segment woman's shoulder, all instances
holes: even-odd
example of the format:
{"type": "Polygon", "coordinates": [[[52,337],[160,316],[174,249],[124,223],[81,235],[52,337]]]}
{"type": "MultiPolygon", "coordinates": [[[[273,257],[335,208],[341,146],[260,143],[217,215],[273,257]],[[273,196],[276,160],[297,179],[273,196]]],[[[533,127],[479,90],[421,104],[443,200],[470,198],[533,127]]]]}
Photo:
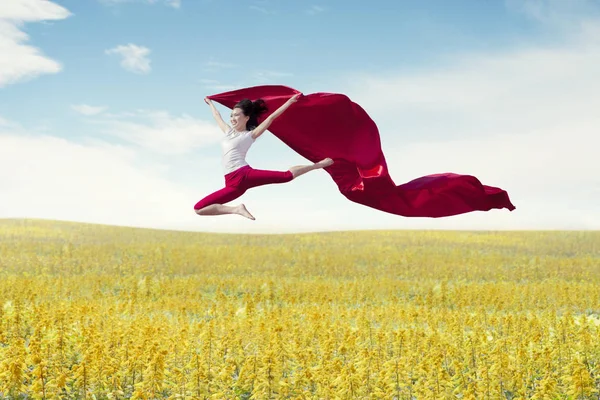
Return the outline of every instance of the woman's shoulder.
{"type": "Polygon", "coordinates": [[[249,130],[245,132],[245,136],[252,139],[253,140],[255,140],[254,136],[253,138],[254,130],[255,129],[250,129],[252,130],[249,130]]]}
{"type": "Polygon", "coordinates": [[[227,132],[226,136],[233,139],[234,138],[243,138],[252,137],[253,133],[253,129],[251,130],[245,130],[240,132],[236,131],[233,127],[227,132]]]}

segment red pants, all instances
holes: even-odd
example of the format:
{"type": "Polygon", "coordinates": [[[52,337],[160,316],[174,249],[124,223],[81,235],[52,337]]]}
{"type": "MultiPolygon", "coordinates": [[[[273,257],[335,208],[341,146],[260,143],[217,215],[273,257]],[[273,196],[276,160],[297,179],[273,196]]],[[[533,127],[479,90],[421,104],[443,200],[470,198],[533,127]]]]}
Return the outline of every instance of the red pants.
{"type": "Polygon", "coordinates": [[[233,200],[243,195],[249,188],[270,184],[286,183],[292,180],[294,175],[289,171],[275,171],[254,169],[249,166],[245,166],[225,175],[225,187],[207,196],[198,202],[194,207],[195,211],[201,209],[209,205],[216,204],[224,204],[233,200]]]}

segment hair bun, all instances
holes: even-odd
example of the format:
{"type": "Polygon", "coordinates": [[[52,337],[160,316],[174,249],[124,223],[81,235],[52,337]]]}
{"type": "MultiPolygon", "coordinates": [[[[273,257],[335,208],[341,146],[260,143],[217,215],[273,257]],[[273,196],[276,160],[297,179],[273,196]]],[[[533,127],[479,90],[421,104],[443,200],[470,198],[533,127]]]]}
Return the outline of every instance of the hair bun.
{"type": "Polygon", "coordinates": [[[252,112],[257,116],[259,116],[265,112],[269,110],[268,109],[264,100],[260,99],[258,99],[252,103],[252,112]]]}
{"type": "Polygon", "coordinates": [[[245,98],[237,103],[234,107],[241,109],[244,115],[250,117],[246,125],[247,129],[252,129],[258,126],[258,118],[264,113],[269,110],[268,109],[265,102],[263,99],[259,99],[254,102],[247,98],[245,98]]]}

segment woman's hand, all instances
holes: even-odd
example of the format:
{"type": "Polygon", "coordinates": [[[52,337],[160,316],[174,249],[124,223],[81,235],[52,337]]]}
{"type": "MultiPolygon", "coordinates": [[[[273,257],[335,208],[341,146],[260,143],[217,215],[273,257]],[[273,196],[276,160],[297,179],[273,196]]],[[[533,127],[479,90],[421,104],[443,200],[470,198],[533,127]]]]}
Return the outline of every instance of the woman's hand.
{"type": "Polygon", "coordinates": [[[289,107],[291,106],[291,104],[296,102],[298,98],[303,94],[299,93],[293,96],[285,103],[281,106],[274,112],[270,115],[256,128],[252,131],[252,135],[253,139],[258,138],[265,130],[269,128],[270,124],[289,107]]]}
{"type": "Polygon", "coordinates": [[[295,95],[288,100],[289,103],[295,103],[297,100],[302,94],[303,93],[299,93],[295,95]]]}
{"type": "Polygon", "coordinates": [[[204,100],[210,107],[212,111],[213,116],[217,123],[219,127],[223,132],[223,133],[227,133],[232,128],[227,124],[225,123],[221,116],[219,112],[212,102],[207,96],[204,100]]]}

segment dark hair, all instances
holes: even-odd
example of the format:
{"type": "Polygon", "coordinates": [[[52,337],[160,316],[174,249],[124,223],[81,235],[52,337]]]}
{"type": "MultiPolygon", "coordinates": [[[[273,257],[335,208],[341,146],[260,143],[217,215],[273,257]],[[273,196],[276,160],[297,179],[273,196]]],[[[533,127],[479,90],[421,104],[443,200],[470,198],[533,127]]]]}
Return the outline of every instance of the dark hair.
{"type": "Polygon", "coordinates": [[[245,116],[249,116],[250,117],[247,123],[246,129],[251,130],[258,126],[258,117],[265,112],[268,111],[265,101],[261,99],[259,99],[253,102],[248,99],[243,99],[233,107],[241,109],[245,116]]]}

